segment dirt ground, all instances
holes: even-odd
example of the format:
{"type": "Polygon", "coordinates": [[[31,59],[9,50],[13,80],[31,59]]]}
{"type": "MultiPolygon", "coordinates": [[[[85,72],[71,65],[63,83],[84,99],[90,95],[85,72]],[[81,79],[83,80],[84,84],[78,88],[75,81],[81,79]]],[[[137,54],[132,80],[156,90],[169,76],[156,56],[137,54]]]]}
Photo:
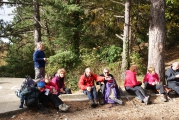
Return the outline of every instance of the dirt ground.
{"type": "Polygon", "coordinates": [[[0,120],[52,120],[118,120],[148,120],[177,120],[178,118],[179,112],[179,97],[172,97],[172,99],[167,102],[162,102],[159,97],[151,97],[152,104],[146,105],[142,103],[135,98],[130,98],[130,101],[124,98],[123,100],[125,104],[126,105],[114,105],[108,104],[104,105],[100,105],[96,108],[91,108],[88,101],[80,102],[64,102],[67,104],[72,106],[70,110],[67,112],[60,112],[57,110],[52,108],[52,107],[48,108],[48,112],[44,114],[42,114],[37,111],[33,109],[29,109],[22,112],[18,114],[8,115],[9,116],[0,117],[0,120]]]}

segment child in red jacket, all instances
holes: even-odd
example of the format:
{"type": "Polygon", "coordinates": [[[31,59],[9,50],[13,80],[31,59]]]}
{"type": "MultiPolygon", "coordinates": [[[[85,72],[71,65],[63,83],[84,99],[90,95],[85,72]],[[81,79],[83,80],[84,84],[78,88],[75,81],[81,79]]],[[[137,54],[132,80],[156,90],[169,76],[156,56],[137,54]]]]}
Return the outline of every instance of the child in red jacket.
{"type": "Polygon", "coordinates": [[[46,96],[47,94],[50,101],[55,107],[56,108],[57,108],[61,111],[66,111],[70,109],[72,107],[68,105],[67,105],[64,103],[63,102],[57,95],[57,91],[58,89],[57,85],[52,82],[51,83],[52,76],[47,74],[45,76],[44,82],[45,80],[45,86],[46,96]]]}

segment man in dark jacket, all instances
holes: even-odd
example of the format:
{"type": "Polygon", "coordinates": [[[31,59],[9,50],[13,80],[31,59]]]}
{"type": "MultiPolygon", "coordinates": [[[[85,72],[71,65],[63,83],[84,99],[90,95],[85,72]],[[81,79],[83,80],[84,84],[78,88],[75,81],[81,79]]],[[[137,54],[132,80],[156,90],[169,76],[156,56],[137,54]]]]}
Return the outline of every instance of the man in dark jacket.
{"type": "Polygon", "coordinates": [[[165,73],[165,75],[168,85],[168,87],[177,92],[178,95],[179,93],[179,62],[174,62],[170,68],[169,67],[165,73]]]}
{"type": "Polygon", "coordinates": [[[35,71],[35,79],[37,79],[41,77],[44,77],[45,75],[45,64],[47,60],[45,57],[44,48],[44,43],[42,42],[38,42],[37,45],[37,49],[33,54],[34,67],[35,71]]]}

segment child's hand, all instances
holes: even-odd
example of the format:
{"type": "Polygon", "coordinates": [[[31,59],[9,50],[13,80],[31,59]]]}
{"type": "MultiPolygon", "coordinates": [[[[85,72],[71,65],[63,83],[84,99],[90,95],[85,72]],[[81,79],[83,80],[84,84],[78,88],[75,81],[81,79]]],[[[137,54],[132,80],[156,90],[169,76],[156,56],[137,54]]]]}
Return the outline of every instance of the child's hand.
{"type": "Polygon", "coordinates": [[[152,82],[152,85],[156,85],[156,82],[152,82]]]}
{"type": "Polygon", "coordinates": [[[54,87],[52,91],[54,93],[56,93],[57,91],[54,87]]]}
{"type": "Polygon", "coordinates": [[[61,93],[65,93],[65,92],[62,87],[60,90],[61,93]]]}

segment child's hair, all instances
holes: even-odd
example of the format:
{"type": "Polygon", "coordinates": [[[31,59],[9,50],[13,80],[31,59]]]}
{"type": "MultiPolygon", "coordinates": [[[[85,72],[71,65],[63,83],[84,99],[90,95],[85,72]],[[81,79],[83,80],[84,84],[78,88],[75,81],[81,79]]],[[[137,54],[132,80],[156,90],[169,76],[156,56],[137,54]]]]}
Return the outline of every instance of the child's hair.
{"type": "Polygon", "coordinates": [[[52,75],[48,74],[46,74],[45,77],[45,79],[50,80],[52,79],[52,75]]]}
{"type": "Polygon", "coordinates": [[[148,70],[149,73],[152,73],[153,70],[155,73],[155,68],[153,67],[149,67],[148,70]]]}
{"type": "Polygon", "coordinates": [[[136,65],[132,65],[130,68],[131,71],[134,72],[138,69],[138,66],[136,65]]]}
{"type": "Polygon", "coordinates": [[[66,74],[66,70],[63,68],[59,69],[58,68],[57,74],[60,74],[62,71],[65,75],[66,74]]]}

